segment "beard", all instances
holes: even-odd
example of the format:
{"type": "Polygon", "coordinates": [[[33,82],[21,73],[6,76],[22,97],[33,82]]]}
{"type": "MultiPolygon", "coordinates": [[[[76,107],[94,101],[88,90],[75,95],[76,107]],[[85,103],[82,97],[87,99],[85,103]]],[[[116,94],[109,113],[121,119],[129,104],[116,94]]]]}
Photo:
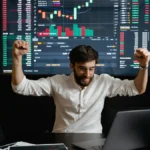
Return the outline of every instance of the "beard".
{"type": "Polygon", "coordinates": [[[77,84],[83,87],[88,86],[91,82],[93,78],[93,76],[91,77],[82,76],[78,76],[74,68],[74,77],[77,84]]]}

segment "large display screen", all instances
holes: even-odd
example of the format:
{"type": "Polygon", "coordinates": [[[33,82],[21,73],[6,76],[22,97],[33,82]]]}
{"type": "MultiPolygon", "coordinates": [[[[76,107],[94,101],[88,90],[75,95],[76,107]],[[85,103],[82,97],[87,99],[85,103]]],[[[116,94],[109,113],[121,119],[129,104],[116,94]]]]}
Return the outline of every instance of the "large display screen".
{"type": "Polygon", "coordinates": [[[1,44],[2,49],[0,50],[1,60],[1,74],[7,74],[12,72],[12,45],[15,40],[20,39],[27,41],[30,45],[30,52],[26,55],[23,56],[23,70],[25,74],[45,75],[62,74],[69,74],[71,71],[69,63],[69,53],[74,46],[81,45],[90,45],[99,52],[99,62],[96,66],[96,74],[107,73],[113,75],[128,76],[137,74],[139,67],[139,63],[134,58],[134,53],[137,47],[143,47],[150,50],[150,0],[3,0],[1,1],[2,17],[1,15],[2,21],[1,28],[2,33],[1,44]]]}

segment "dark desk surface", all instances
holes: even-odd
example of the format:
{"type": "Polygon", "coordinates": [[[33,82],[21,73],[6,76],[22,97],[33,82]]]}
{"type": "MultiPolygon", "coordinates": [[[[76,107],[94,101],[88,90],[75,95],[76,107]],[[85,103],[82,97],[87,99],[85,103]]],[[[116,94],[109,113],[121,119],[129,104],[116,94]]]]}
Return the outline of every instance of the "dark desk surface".
{"type": "Polygon", "coordinates": [[[103,135],[102,134],[92,133],[46,133],[48,134],[40,135],[39,134],[33,137],[31,135],[29,136],[27,135],[21,138],[17,138],[13,137],[13,135],[6,140],[1,143],[0,144],[1,145],[3,145],[9,143],[21,141],[27,142],[35,144],[40,144],[57,143],[63,143],[67,146],[69,150],[74,150],[71,145],[73,142],[77,142],[86,141],[90,140],[103,138],[103,135]],[[35,138],[36,136],[36,140],[35,138]]]}

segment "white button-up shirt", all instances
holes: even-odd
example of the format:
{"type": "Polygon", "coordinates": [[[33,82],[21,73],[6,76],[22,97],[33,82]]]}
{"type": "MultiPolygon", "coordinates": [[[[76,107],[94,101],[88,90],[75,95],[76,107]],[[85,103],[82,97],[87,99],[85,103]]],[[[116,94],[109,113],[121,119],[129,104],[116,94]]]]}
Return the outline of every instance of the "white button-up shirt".
{"type": "Polygon", "coordinates": [[[30,80],[25,77],[19,85],[12,85],[13,91],[19,94],[25,95],[44,96],[52,96],[54,100],[56,107],[56,117],[53,129],[53,132],[58,133],[64,132],[85,133],[102,133],[101,114],[104,104],[105,97],[113,97],[117,95],[124,96],[128,95],[129,96],[134,96],[139,94],[134,84],[134,80],[122,80],[118,79],[106,74],[96,75],[95,73],[91,82],[88,86],[83,89],[76,83],[74,77],[73,72],[70,76],[64,75],[57,75],[50,77],[45,78],[41,78],[37,80],[30,80]]]}

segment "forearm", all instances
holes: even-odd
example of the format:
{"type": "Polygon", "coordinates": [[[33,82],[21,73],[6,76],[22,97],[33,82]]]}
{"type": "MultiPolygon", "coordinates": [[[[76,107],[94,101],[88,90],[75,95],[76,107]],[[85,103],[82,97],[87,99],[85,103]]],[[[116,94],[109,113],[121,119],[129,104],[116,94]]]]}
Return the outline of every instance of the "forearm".
{"type": "Polygon", "coordinates": [[[24,74],[22,70],[22,55],[21,57],[15,58],[13,58],[12,71],[12,83],[13,85],[17,85],[20,84],[24,77],[24,74]]]}
{"type": "Polygon", "coordinates": [[[139,93],[139,94],[143,94],[146,90],[148,79],[148,69],[142,70],[140,68],[137,76],[134,81],[136,87],[139,93]]]}

